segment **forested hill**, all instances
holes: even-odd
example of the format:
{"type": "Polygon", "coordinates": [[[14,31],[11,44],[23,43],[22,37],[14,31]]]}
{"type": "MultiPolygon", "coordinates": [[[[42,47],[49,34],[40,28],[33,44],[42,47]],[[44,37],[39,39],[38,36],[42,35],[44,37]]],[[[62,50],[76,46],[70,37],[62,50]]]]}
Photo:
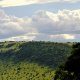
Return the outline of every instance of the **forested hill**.
{"type": "Polygon", "coordinates": [[[66,61],[67,57],[69,56],[71,51],[71,47],[72,43],[62,43],[46,42],[36,42],[32,41],[34,42],[0,42],[0,80],[53,80],[54,72],[55,68],[56,68],[61,64],[66,61]]]}
{"type": "Polygon", "coordinates": [[[40,64],[41,65],[43,65],[51,67],[56,67],[61,63],[65,61],[70,54],[71,47],[69,43],[61,43],[47,42],[2,42],[4,43],[0,43],[0,59],[4,61],[4,62],[9,61],[7,62],[11,61],[15,63],[21,62],[22,61],[26,61],[24,62],[28,61],[40,64]]]}

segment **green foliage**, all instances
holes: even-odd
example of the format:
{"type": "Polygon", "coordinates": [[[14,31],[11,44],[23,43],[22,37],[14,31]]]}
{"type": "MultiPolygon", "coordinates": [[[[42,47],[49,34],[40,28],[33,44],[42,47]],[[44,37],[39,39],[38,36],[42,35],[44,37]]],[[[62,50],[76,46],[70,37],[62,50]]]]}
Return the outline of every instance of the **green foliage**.
{"type": "Polygon", "coordinates": [[[26,62],[27,63],[21,62],[17,64],[15,64],[8,62],[10,63],[0,63],[0,77],[1,79],[0,80],[51,80],[52,79],[54,75],[54,71],[53,70],[48,68],[48,67],[37,65],[39,64],[34,63],[26,62]]]}
{"type": "Polygon", "coordinates": [[[56,71],[54,80],[80,80],[80,43],[75,43],[74,45],[73,43],[73,48],[71,53],[73,54],[68,58],[68,59],[65,64],[62,65],[64,66],[60,68],[56,71]],[[67,73],[64,73],[65,72],[67,73]],[[65,75],[62,75],[63,74],[65,75]]]}
{"type": "Polygon", "coordinates": [[[1,78],[0,80],[52,80],[54,76],[54,69],[58,67],[61,64],[65,62],[68,56],[70,56],[71,47],[71,43],[62,43],[46,42],[27,42],[21,41],[23,42],[1,42],[0,45],[0,78],[1,78]]]}

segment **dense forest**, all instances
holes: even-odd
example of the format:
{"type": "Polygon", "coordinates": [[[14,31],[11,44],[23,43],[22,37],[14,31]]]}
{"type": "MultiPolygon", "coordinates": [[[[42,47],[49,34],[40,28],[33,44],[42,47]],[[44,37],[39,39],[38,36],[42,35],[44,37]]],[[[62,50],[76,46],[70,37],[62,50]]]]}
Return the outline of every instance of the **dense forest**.
{"type": "Polygon", "coordinates": [[[67,60],[64,64],[60,65],[58,69],[57,69],[55,73],[54,80],[80,80],[80,43],[75,43],[74,45],[73,43],[71,54],[68,58],[67,60]]]}
{"type": "Polygon", "coordinates": [[[44,41],[36,42],[38,41],[26,42],[22,41],[20,42],[0,42],[0,80],[53,80],[55,73],[55,69],[57,73],[57,70],[58,66],[65,63],[67,60],[67,59],[71,54],[72,47],[72,43],[65,43],[43,42],[44,41]]]}

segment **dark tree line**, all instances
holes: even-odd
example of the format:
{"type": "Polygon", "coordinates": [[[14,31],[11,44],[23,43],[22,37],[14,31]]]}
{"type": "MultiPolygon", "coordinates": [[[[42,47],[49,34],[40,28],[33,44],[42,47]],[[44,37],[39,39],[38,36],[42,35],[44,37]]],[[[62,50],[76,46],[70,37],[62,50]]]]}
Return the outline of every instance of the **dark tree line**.
{"type": "Polygon", "coordinates": [[[57,71],[56,71],[54,80],[59,80],[57,79],[62,80],[80,80],[80,43],[76,43],[72,45],[74,46],[71,48],[73,48],[71,53],[73,54],[68,58],[68,59],[65,64],[61,65],[57,71]]]}

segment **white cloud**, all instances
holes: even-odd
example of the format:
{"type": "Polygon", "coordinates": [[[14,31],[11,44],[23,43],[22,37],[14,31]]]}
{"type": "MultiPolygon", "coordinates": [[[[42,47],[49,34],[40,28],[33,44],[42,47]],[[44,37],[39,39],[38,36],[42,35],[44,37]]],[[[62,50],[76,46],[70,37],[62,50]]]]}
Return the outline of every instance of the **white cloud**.
{"type": "Polygon", "coordinates": [[[63,34],[63,37],[66,39],[75,39],[75,36],[73,35],[67,34],[63,34]]]}
{"type": "Polygon", "coordinates": [[[58,34],[56,35],[50,35],[51,38],[58,38],[61,37],[59,38],[70,39],[75,39],[75,36],[74,35],[66,34],[58,34]]]}
{"type": "Polygon", "coordinates": [[[25,35],[21,36],[11,37],[10,38],[0,39],[0,41],[30,41],[34,39],[36,37],[34,36],[26,36],[25,35]]]}
{"type": "Polygon", "coordinates": [[[0,10],[0,40],[41,40],[54,41],[58,40],[56,41],[67,41],[74,40],[78,39],[79,41],[80,36],[79,38],[80,30],[80,10],[72,10],[74,11],[67,10],[59,11],[56,13],[45,11],[38,11],[33,14],[32,17],[28,17],[20,18],[13,16],[8,16],[7,13],[6,15],[4,11],[0,10]]]}
{"type": "Polygon", "coordinates": [[[72,11],[68,10],[65,10],[61,11],[57,12],[59,13],[54,13],[46,11],[40,11],[36,12],[36,14],[32,16],[33,25],[37,28],[40,33],[45,33],[48,34],[46,33],[51,34],[72,34],[72,33],[76,34],[74,33],[79,34],[80,32],[80,10],[74,10],[72,11]]]}
{"type": "Polygon", "coordinates": [[[0,6],[4,7],[15,6],[28,5],[32,4],[36,4],[49,3],[51,2],[54,3],[56,2],[57,4],[57,2],[60,3],[66,2],[73,3],[79,2],[80,0],[1,0],[0,2],[0,6]]]}
{"type": "Polygon", "coordinates": [[[5,14],[1,9],[0,12],[0,39],[8,38],[11,37],[18,36],[29,33],[30,32],[36,32],[36,29],[31,26],[31,21],[32,23],[31,18],[25,17],[27,18],[20,18],[12,16],[9,16],[5,14]]]}

